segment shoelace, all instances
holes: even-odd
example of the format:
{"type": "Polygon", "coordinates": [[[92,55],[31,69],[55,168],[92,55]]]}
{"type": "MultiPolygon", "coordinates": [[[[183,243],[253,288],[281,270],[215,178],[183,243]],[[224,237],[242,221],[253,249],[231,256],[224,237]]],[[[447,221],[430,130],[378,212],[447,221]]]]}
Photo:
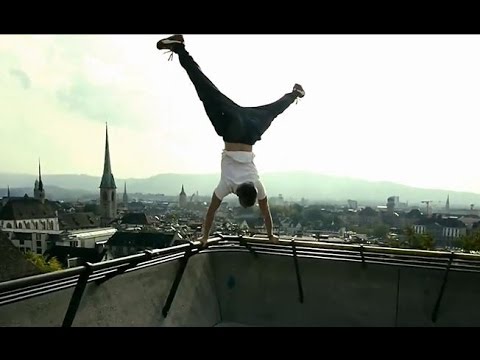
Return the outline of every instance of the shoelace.
{"type": "Polygon", "coordinates": [[[172,61],[173,59],[174,52],[172,50],[168,50],[163,54],[167,54],[170,53],[169,57],[167,61],[172,61]]]}
{"type": "MultiPolygon", "coordinates": [[[[295,104],[298,104],[299,100],[300,98],[301,100],[300,96],[297,96],[295,100],[295,104]]],[[[295,90],[299,95],[301,94],[300,90],[296,89],[295,90]]]]}

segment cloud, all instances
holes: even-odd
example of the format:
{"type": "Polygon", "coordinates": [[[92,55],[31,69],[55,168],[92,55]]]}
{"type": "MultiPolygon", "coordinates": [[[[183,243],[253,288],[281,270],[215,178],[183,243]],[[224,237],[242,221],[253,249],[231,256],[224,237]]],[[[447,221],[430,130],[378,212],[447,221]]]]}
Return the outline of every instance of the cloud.
{"type": "Polygon", "coordinates": [[[27,74],[23,71],[18,69],[12,68],[9,73],[19,81],[21,85],[25,90],[30,88],[31,84],[31,80],[27,74]]]}
{"type": "Polygon", "coordinates": [[[97,86],[84,78],[79,77],[68,86],[58,89],[56,93],[57,99],[64,107],[70,111],[78,113],[91,120],[97,120],[102,123],[106,121],[118,124],[128,124],[131,120],[131,112],[126,104],[125,97],[120,91],[104,86],[97,86]]]}

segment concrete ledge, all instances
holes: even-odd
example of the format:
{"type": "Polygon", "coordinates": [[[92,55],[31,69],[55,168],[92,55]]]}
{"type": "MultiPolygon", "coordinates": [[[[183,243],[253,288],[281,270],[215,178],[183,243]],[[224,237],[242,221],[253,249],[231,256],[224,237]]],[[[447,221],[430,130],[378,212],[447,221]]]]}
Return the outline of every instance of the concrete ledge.
{"type": "MultiPolygon", "coordinates": [[[[284,245],[282,254],[275,245],[262,252],[259,246],[251,246],[253,254],[238,244],[238,238],[236,245],[227,241],[226,246],[212,242],[213,247],[190,257],[167,316],[163,316],[162,312],[185,251],[185,246],[167,255],[163,254],[147,263],[139,265],[101,283],[88,282],[72,326],[173,326],[230,327],[263,326],[419,326],[423,327],[442,326],[480,326],[480,277],[478,255],[452,258],[451,254],[402,250],[374,251],[384,256],[382,262],[362,262],[363,251],[350,254],[355,246],[325,246],[321,244],[311,245],[297,241],[297,253],[306,248],[305,257],[298,256],[296,263],[289,247],[284,245]],[[327,251],[317,252],[319,248],[342,250],[347,248],[348,252],[334,259],[327,251]],[[304,296],[300,297],[298,277],[304,296]],[[453,269],[447,273],[450,260],[453,269]]],[[[61,326],[74,289],[75,279],[63,286],[51,283],[58,275],[53,274],[0,285],[0,309],[0,326],[61,326]]],[[[115,260],[114,266],[130,265],[129,258],[115,260]]],[[[261,240],[253,242],[249,244],[262,244],[261,240]]]]}

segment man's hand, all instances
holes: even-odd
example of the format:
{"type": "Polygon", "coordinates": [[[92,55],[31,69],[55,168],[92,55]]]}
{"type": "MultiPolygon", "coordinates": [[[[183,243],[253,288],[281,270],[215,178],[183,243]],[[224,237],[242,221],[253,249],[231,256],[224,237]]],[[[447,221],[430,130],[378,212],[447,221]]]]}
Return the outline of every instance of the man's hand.
{"type": "Polygon", "coordinates": [[[259,206],[263,216],[268,236],[269,240],[270,241],[274,243],[278,243],[279,241],[278,237],[274,236],[273,233],[273,225],[272,218],[269,206],[267,197],[263,198],[265,199],[259,200],[258,199],[259,206]]]}
{"type": "Polygon", "coordinates": [[[197,240],[203,243],[203,247],[206,247],[213,221],[214,221],[215,214],[217,210],[221,204],[222,201],[216,196],[215,191],[212,196],[212,199],[207,212],[204,223],[203,228],[203,233],[204,235],[200,238],[197,240]]]}
{"type": "Polygon", "coordinates": [[[269,241],[275,244],[277,244],[281,241],[279,241],[279,237],[278,237],[274,235],[269,235],[269,241]]]}
{"type": "Polygon", "coordinates": [[[209,237],[201,237],[197,239],[197,240],[201,242],[203,247],[206,247],[207,246],[208,238],[209,237]]]}

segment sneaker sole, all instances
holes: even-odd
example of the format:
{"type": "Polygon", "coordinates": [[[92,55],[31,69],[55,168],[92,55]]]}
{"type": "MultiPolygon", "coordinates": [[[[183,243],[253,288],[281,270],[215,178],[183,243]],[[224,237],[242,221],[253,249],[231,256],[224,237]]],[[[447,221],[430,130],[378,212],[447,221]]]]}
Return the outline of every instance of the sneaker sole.
{"type": "Polygon", "coordinates": [[[172,44],[178,44],[182,43],[181,41],[177,40],[161,40],[160,43],[165,45],[172,44]]]}
{"type": "Polygon", "coordinates": [[[168,50],[170,47],[170,45],[181,44],[184,42],[177,40],[170,40],[164,39],[166,40],[162,40],[157,43],[157,47],[159,50],[166,49],[168,50]]]}

